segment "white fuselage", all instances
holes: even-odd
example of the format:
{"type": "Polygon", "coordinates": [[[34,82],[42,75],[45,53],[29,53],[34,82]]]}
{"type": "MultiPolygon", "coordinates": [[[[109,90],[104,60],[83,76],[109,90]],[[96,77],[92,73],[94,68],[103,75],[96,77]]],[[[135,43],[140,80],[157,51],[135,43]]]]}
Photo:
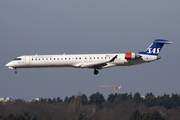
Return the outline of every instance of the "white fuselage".
{"type": "Polygon", "coordinates": [[[132,59],[125,59],[125,54],[73,54],[75,55],[26,55],[18,57],[14,60],[5,65],[9,67],[10,68],[32,68],[51,67],[66,67],[85,68],[92,68],[96,67],[96,69],[100,69],[105,68],[117,66],[127,66],[139,64],[153,61],[159,59],[159,56],[150,55],[146,55],[140,54],[141,57],[140,58],[132,59]],[[112,62],[107,62],[110,61],[115,55],[117,55],[117,58],[112,62]],[[98,65],[102,63],[106,63],[106,65],[98,65]],[[97,67],[96,65],[97,63],[97,67]]]}
{"type": "MultiPolygon", "coordinates": [[[[95,75],[99,74],[97,69],[101,69],[106,68],[117,66],[127,66],[139,64],[153,61],[157,60],[161,58],[161,57],[157,55],[159,54],[164,44],[171,44],[172,42],[167,41],[169,40],[156,39],[145,51],[137,53],[128,52],[120,54],[121,53],[105,54],[84,54],[64,55],[66,54],[60,55],[26,55],[15,58],[15,59],[7,64],[5,65],[11,69],[22,68],[32,68],[51,67],[66,67],[85,68],[90,68],[94,69],[94,73],[95,75]]],[[[17,73],[17,71],[14,72],[17,73]]]]}

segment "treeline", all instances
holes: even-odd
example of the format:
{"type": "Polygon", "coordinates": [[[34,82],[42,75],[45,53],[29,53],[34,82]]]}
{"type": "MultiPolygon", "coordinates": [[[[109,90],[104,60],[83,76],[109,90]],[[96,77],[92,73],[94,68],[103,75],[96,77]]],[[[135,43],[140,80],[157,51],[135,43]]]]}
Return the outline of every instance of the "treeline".
{"type": "Polygon", "coordinates": [[[28,102],[19,99],[14,101],[10,101],[4,104],[0,102],[0,120],[101,120],[118,120],[116,119],[123,120],[180,120],[180,95],[176,94],[169,95],[165,94],[162,96],[154,96],[153,93],[147,93],[143,98],[138,92],[133,95],[128,93],[116,94],[110,94],[106,100],[103,95],[98,92],[93,94],[88,98],[85,94],[81,94],[70,96],[72,97],[65,97],[64,101],[60,97],[51,99],[42,98],[38,101],[28,102]]]}

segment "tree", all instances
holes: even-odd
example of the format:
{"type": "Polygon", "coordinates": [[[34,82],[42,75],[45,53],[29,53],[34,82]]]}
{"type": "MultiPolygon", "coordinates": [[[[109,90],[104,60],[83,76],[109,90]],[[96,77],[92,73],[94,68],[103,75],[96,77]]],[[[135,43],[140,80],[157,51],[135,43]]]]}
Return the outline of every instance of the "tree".
{"type": "Polygon", "coordinates": [[[155,106],[157,104],[157,100],[153,94],[154,93],[147,93],[145,97],[144,103],[149,107],[155,106]]]}
{"type": "Polygon", "coordinates": [[[84,116],[81,114],[79,115],[77,120],[84,120],[84,116]]]}
{"type": "Polygon", "coordinates": [[[27,120],[30,120],[31,116],[30,116],[29,112],[24,112],[24,116],[25,116],[27,120]]]}
{"type": "Polygon", "coordinates": [[[69,98],[66,96],[64,100],[64,103],[69,104],[69,98]]]}
{"type": "Polygon", "coordinates": [[[130,117],[130,120],[141,120],[142,117],[139,111],[137,110],[136,109],[130,117]]]}
{"type": "Polygon", "coordinates": [[[163,106],[168,109],[171,109],[173,105],[171,101],[171,99],[169,95],[164,94],[164,97],[163,106]]]}
{"type": "Polygon", "coordinates": [[[38,120],[38,118],[36,114],[34,114],[32,118],[32,120],[38,120]]]}
{"type": "Polygon", "coordinates": [[[141,101],[141,97],[140,93],[137,92],[137,94],[136,92],[133,98],[133,102],[134,101],[137,103],[141,101]]]}
{"type": "Polygon", "coordinates": [[[14,119],[14,115],[12,114],[10,114],[7,116],[7,120],[13,120],[14,119]]]}
{"type": "Polygon", "coordinates": [[[50,97],[48,100],[48,103],[52,103],[52,101],[50,97]]]}
{"type": "Polygon", "coordinates": [[[53,98],[52,102],[55,103],[56,103],[56,98],[53,98]]]}
{"type": "Polygon", "coordinates": [[[75,99],[76,99],[74,95],[72,95],[69,99],[70,104],[72,101],[73,103],[75,99]]]}
{"type": "Polygon", "coordinates": [[[15,116],[13,120],[26,120],[26,118],[22,115],[19,115],[15,116]]]}
{"type": "Polygon", "coordinates": [[[163,117],[162,118],[158,111],[154,111],[151,115],[151,120],[165,120],[163,117]]]}
{"type": "Polygon", "coordinates": [[[59,96],[57,99],[58,104],[59,102],[60,104],[62,102],[62,98],[61,100],[59,96]]]}
{"type": "Polygon", "coordinates": [[[142,115],[142,120],[153,120],[151,118],[151,114],[150,113],[146,113],[142,115]]]}
{"type": "Polygon", "coordinates": [[[115,95],[111,93],[108,98],[108,100],[107,98],[108,102],[113,103],[113,102],[115,99],[117,95],[115,95]]]}
{"type": "Polygon", "coordinates": [[[117,98],[123,101],[129,100],[128,99],[128,94],[126,92],[125,94],[121,94],[117,95],[117,98]]]}
{"type": "Polygon", "coordinates": [[[83,96],[79,96],[79,98],[81,102],[82,105],[87,105],[88,104],[88,100],[86,95],[84,94],[81,95],[83,96]]]}
{"type": "Polygon", "coordinates": [[[98,91],[96,94],[92,94],[89,98],[90,98],[90,104],[94,103],[94,104],[98,105],[102,105],[100,104],[105,101],[104,97],[101,93],[100,95],[98,91]]]}

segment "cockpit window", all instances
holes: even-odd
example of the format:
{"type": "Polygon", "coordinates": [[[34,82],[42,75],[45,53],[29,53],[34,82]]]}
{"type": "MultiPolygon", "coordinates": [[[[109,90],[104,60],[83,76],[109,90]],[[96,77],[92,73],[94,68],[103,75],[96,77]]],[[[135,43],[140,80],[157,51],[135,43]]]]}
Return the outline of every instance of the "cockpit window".
{"type": "Polygon", "coordinates": [[[13,60],[23,60],[20,58],[16,58],[13,60]]]}

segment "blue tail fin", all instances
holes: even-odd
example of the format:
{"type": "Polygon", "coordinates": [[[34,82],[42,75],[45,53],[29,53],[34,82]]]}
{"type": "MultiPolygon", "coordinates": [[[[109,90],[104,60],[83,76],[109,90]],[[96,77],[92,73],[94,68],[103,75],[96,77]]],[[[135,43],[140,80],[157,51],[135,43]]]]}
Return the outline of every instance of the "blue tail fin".
{"type": "Polygon", "coordinates": [[[143,52],[139,52],[139,54],[155,55],[156,55],[157,57],[160,52],[164,44],[169,44],[173,43],[168,41],[168,40],[157,39],[143,52]]]}

